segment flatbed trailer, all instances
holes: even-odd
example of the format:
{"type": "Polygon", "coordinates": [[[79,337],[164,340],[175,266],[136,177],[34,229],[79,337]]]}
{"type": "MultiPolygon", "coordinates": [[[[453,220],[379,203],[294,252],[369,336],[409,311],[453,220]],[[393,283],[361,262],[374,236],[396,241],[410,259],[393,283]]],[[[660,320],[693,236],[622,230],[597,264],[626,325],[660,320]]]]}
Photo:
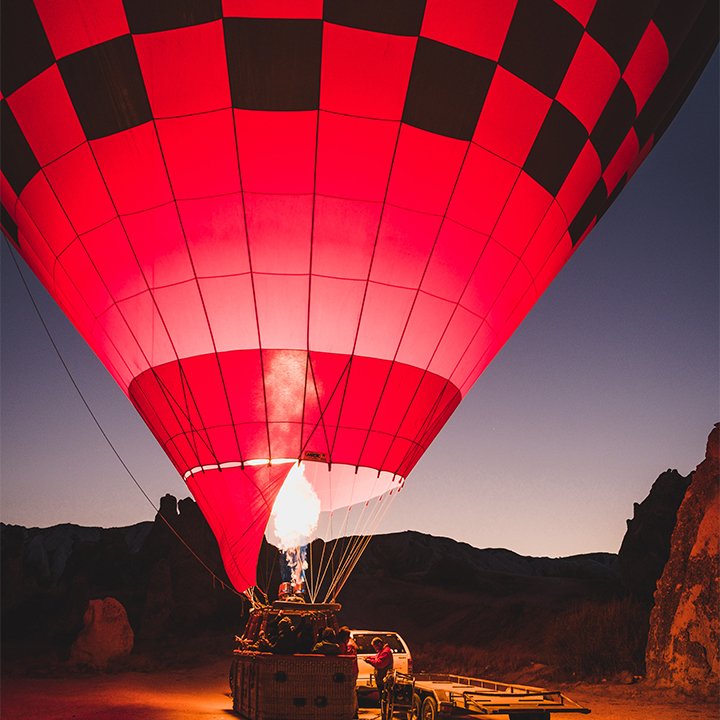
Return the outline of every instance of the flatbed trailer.
{"type": "Polygon", "coordinates": [[[469,719],[485,716],[515,720],[551,720],[551,714],[567,713],[590,714],[590,710],[578,704],[559,691],[448,674],[428,674],[408,675],[394,672],[387,681],[381,707],[383,720],[398,718],[405,720],[438,720],[442,718],[469,719]]]}

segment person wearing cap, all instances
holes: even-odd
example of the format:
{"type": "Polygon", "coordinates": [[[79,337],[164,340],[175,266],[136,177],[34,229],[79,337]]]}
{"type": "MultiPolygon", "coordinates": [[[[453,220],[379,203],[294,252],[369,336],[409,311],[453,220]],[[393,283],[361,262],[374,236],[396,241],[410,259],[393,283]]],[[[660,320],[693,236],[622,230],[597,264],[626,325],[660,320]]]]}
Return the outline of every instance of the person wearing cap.
{"type": "Polygon", "coordinates": [[[362,659],[367,663],[371,665],[375,670],[376,685],[378,689],[382,690],[384,682],[386,676],[393,666],[393,655],[389,644],[378,637],[374,637],[371,643],[376,652],[375,656],[369,656],[362,659]]]}

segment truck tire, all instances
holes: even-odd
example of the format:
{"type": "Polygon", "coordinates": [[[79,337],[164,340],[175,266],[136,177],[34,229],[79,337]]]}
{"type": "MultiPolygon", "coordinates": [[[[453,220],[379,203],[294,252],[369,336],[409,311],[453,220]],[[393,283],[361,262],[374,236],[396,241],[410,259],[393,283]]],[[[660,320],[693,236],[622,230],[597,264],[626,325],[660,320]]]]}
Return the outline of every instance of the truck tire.
{"type": "Polygon", "coordinates": [[[420,697],[417,693],[414,693],[412,697],[412,705],[410,709],[407,714],[407,720],[421,720],[422,701],[420,697]]]}
{"type": "Polygon", "coordinates": [[[421,720],[438,720],[438,706],[436,701],[433,697],[429,696],[424,699],[422,704],[421,715],[421,720]]]}

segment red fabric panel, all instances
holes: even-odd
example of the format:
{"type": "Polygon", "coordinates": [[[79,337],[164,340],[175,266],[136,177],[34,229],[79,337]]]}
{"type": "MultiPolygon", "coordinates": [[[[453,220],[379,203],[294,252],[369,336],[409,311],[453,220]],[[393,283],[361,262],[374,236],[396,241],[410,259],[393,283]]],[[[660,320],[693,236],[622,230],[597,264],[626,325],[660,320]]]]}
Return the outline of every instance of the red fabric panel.
{"type": "Polygon", "coordinates": [[[309,331],[310,344],[312,348],[322,352],[339,353],[351,351],[354,343],[362,306],[365,287],[365,282],[314,276],[310,285],[309,331]]]}
{"type": "Polygon", "coordinates": [[[498,60],[518,0],[428,0],[425,11],[421,32],[422,36],[444,43],[493,60],[498,60]]]}
{"type": "Polygon", "coordinates": [[[49,287],[53,285],[52,276],[56,261],[56,254],[45,240],[39,228],[33,221],[21,202],[17,204],[16,214],[19,230],[19,243],[24,255],[27,249],[28,262],[35,273],[45,281],[49,282],[49,287]]]}
{"type": "Polygon", "coordinates": [[[517,306],[519,301],[530,288],[532,280],[528,272],[521,264],[517,264],[500,292],[487,316],[487,320],[492,328],[504,328],[517,306]]]}
{"type": "Polygon", "coordinates": [[[62,3],[55,0],[33,0],[55,56],[59,58],[130,32],[129,31],[122,0],[66,0],[62,3]]]}
{"type": "Polygon", "coordinates": [[[361,30],[325,23],[323,33],[322,66],[320,106],[322,110],[369,118],[401,120],[417,38],[392,35],[361,30]],[[393,68],[392,72],[387,71],[389,67],[393,68]]]}
{"type": "Polygon", "coordinates": [[[168,31],[138,35],[133,38],[148,97],[154,116],[160,118],[212,111],[230,107],[230,91],[225,50],[222,20],[211,23],[168,31]],[[178,92],[177,77],[181,77],[185,91],[178,92]]]}
{"type": "Polygon", "coordinates": [[[254,278],[255,300],[260,328],[261,347],[278,348],[284,345],[293,348],[300,348],[307,345],[308,297],[308,276],[289,276],[256,274],[254,278]]]}
{"type": "MultiPolygon", "coordinates": [[[[567,232],[562,235],[560,240],[553,249],[548,258],[535,276],[535,284],[539,296],[547,287],[572,254],[574,250],[569,234],[567,232]]],[[[591,228],[594,224],[595,223],[591,223],[591,228]]]]}
{"type": "Polygon", "coordinates": [[[620,78],[620,71],[616,63],[603,47],[586,32],[581,40],[569,69],[557,94],[557,99],[580,120],[588,131],[591,132],[616,86],[620,78]]]}
{"type": "Polygon", "coordinates": [[[455,302],[459,300],[471,276],[474,267],[488,240],[487,236],[446,219],[443,225],[429,263],[428,269],[423,279],[421,287],[424,292],[455,302]]]}
{"type": "Polygon", "coordinates": [[[381,283],[415,289],[421,281],[441,223],[440,217],[417,213],[398,208],[387,206],[384,213],[374,254],[371,276],[371,280],[381,283]]]}
{"type": "Polygon", "coordinates": [[[385,196],[393,150],[398,131],[398,122],[372,120],[341,116],[321,112],[320,117],[317,177],[317,192],[330,196],[362,200],[381,201],[385,196]]]}
{"type": "Polygon", "coordinates": [[[522,254],[553,200],[551,195],[526,173],[521,172],[498,222],[493,232],[493,238],[518,257],[522,254]]]}
{"type": "Polygon", "coordinates": [[[466,142],[440,136],[404,124],[401,129],[398,145],[394,160],[391,180],[387,200],[391,204],[428,213],[444,214],[460,170],[467,147],[466,142]]]}
{"type": "Polygon", "coordinates": [[[231,276],[249,272],[249,263],[245,238],[245,223],[242,199],[238,193],[232,195],[182,201],[176,203],[183,231],[197,276],[201,278],[223,275],[231,276]]]}
{"type": "Polygon", "coordinates": [[[435,351],[444,335],[448,323],[455,308],[454,304],[442,299],[419,293],[416,299],[397,354],[397,361],[423,368],[428,366],[435,351]]]}
{"type": "Polygon", "coordinates": [[[600,177],[602,172],[600,162],[596,151],[591,142],[587,142],[568,175],[556,198],[567,218],[573,218],[580,209],[600,177]]]}
{"type": "Polygon", "coordinates": [[[75,239],[76,234],[63,208],[44,175],[40,173],[31,180],[22,193],[22,201],[18,204],[17,217],[18,227],[23,231],[30,232],[28,226],[33,225],[56,256],[75,239]]]}
{"type": "Polygon", "coordinates": [[[533,277],[537,276],[548,258],[566,233],[567,229],[567,219],[557,203],[553,202],[534,233],[522,256],[522,262],[533,277]]]}
{"type": "Polygon", "coordinates": [[[75,231],[81,233],[88,231],[114,218],[116,214],[113,204],[89,147],[82,145],[49,164],[45,169],[46,176],[75,231]]]}
{"type": "Polygon", "coordinates": [[[313,270],[314,274],[343,278],[365,280],[369,274],[375,238],[380,220],[382,208],[379,203],[358,201],[329,197],[317,196],[313,246],[313,270]],[[337,242],[338,236],[343,238],[342,244],[337,242]]]}
{"type": "Polygon", "coordinates": [[[129,215],[123,219],[123,225],[145,281],[148,287],[155,288],[194,280],[195,276],[184,240],[182,228],[175,205],[166,205],[135,215],[129,215]]]}
{"type": "Polygon", "coordinates": [[[666,43],[654,22],[650,22],[624,72],[623,77],[634,96],[638,115],[668,67],[669,55],[666,43]]]}
{"type": "MultiPolygon", "coordinates": [[[[141,357],[133,358],[137,365],[151,366],[160,363],[166,363],[177,357],[163,324],[163,320],[159,312],[150,292],[146,291],[118,302],[117,307],[121,314],[124,321],[132,330],[133,335],[136,339],[142,354],[141,357]]],[[[129,354],[132,358],[132,345],[129,354]]]]}
{"type": "Polygon", "coordinates": [[[164,158],[169,171],[173,193],[179,199],[185,199],[238,192],[240,188],[234,129],[230,109],[202,115],[160,120],[156,123],[164,158]]]}
{"type": "Polygon", "coordinates": [[[83,282],[83,288],[82,295],[78,294],[82,298],[81,303],[87,305],[94,316],[100,315],[112,305],[113,299],[109,293],[105,284],[96,269],[80,241],[76,241],[67,248],[58,259],[58,263],[63,269],[68,268],[65,274],[67,278],[82,274],[83,282]]]}
{"type": "Polygon", "coordinates": [[[463,172],[458,183],[449,208],[448,217],[457,222],[485,234],[491,234],[519,174],[518,168],[493,154],[475,145],[471,145],[463,168],[463,172]]]}
{"type": "Polygon", "coordinates": [[[8,99],[8,103],[17,121],[40,164],[44,165],[82,143],[85,137],[56,64],[34,78],[11,95],[8,99]],[[53,108],[50,115],[45,109],[49,107],[53,108]]]}
{"type": "MultiPolygon", "coordinates": [[[[450,377],[453,387],[465,381],[469,373],[476,371],[475,380],[492,359],[487,354],[490,347],[496,339],[492,329],[485,320],[480,320],[461,306],[453,317],[453,321],[448,330],[448,346],[451,340],[455,341],[455,346],[461,353],[459,360],[457,351],[453,357],[449,352],[447,358],[437,357],[437,367],[442,363],[452,366],[452,373],[450,377]]],[[[465,393],[469,389],[469,385],[465,384],[465,393]]],[[[436,365],[434,361],[432,368],[436,365]]]]}
{"type": "Polygon", "coordinates": [[[234,587],[241,592],[256,584],[256,572],[257,560],[264,532],[277,495],[292,465],[287,464],[237,467],[195,473],[186,479],[187,484],[217,539],[225,568],[234,587]]]}
{"type": "MultiPolygon", "coordinates": [[[[147,285],[142,275],[125,230],[120,222],[116,219],[82,236],[82,243],[94,266],[102,278],[113,300],[119,300],[129,297],[147,290],[147,285]]],[[[77,273],[78,282],[84,282],[83,275],[77,273]]]]}
{"type": "Polygon", "coordinates": [[[488,94],[477,124],[473,142],[519,166],[523,164],[536,138],[551,104],[551,100],[530,85],[499,66],[495,72],[488,94]]]}
{"type": "Polygon", "coordinates": [[[517,261],[516,257],[498,243],[491,239],[484,248],[479,261],[475,267],[472,278],[461,300],[462,306],[481,317],[485,318],[506,282],[517,261]]]}
{"type": "Polygon", "coordinates": [[[250,274],[232,277],[219,277],[199,280],[199,285],[207,312],[215,346],[218,351],[256,348],[258,343],[257,323],[254,307],[254,298],[250,274]]]}
{"type": "Polygon", "coordinates": [[[389,360],[394,357],[415,296],[415,290],[370,283],[365,297],[355,352],[361,355],[389,360]],[[393,307],[393,313],[388,313],[389,307],[393,307]]]}
{"type": "MultiPolygon", "coordinates": [[[[250,255],[253,272],[260,273],[287,274],[303,272],[308,274],[310,267],[310,245],[313,205],[311,195],[294,196],[274,195],[254,195],[246,193],[245,202],[250,255]]],[[[307,305],[307,297],[302,304],[307,305]]]]}
{"type": "Polygon", "coordinates": [[[283,18],[314,19],[322,19],[323,0],[273,0],[272,4],[264,0],[222,0],[223,15],[227,17],[253,17],[266,18],[270,17],[283,18]]]}
{"type": "Polygon", "coordinates": [[[603,174],[603,179],[607,188],[607,193],[612,193],[618,183],[633,164],[639,152],[639,143],[635,131],[631,130],[623,141],[620,147],[611,161],[603,174]]]}
{"type": "Polygon", "coordinates": [[[315,154],[315,141],[318,121],[317,112],[292,112],[285,113],[242,110],[234,110],[239,157],[243,188],[246,192],[263,193],[311,193],[313,189],[315,154]]]}
{"type": "Polygon", "coordinates": [[[172,194],[154,126],[150,122],[117,134],[93,141],[90,144],[100,170],[120,214],[133,213],[172,201],[172,194]]]}

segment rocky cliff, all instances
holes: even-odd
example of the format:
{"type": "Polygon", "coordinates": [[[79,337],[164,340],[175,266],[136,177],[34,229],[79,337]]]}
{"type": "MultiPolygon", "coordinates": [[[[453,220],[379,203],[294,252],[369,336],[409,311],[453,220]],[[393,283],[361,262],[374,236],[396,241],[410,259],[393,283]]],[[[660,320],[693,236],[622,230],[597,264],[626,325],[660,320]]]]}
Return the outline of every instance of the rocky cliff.
{"type": "Polygon", "coordinates": [[[720,667],[718,653],[720,638],[720,618],[718,612],[720,601],[720,507],[718,493],[720,485],[720,424],[709,435],[705,459],[697,468],[677,514],[677,522],[672,536],[670,556],[655,590],[646,655],[647,678],[660,684],[671,686],[693,694],[708,694],[718,698],[720,667]]]}
{"type": "Polygon", "coordinates": [[[677,512],[691,479],[691,475],[684,477],[677,470],[669,469],[656,479],[647,497],[640,503],[634,503],[633,519],[627,520],[627,529],[618,554],[618,566],[621,580],[632,596],[641,602],[649,609],[652,605],[656,584],[661,575],[670,554],[671,535],[675,526],[677,512]]]}

